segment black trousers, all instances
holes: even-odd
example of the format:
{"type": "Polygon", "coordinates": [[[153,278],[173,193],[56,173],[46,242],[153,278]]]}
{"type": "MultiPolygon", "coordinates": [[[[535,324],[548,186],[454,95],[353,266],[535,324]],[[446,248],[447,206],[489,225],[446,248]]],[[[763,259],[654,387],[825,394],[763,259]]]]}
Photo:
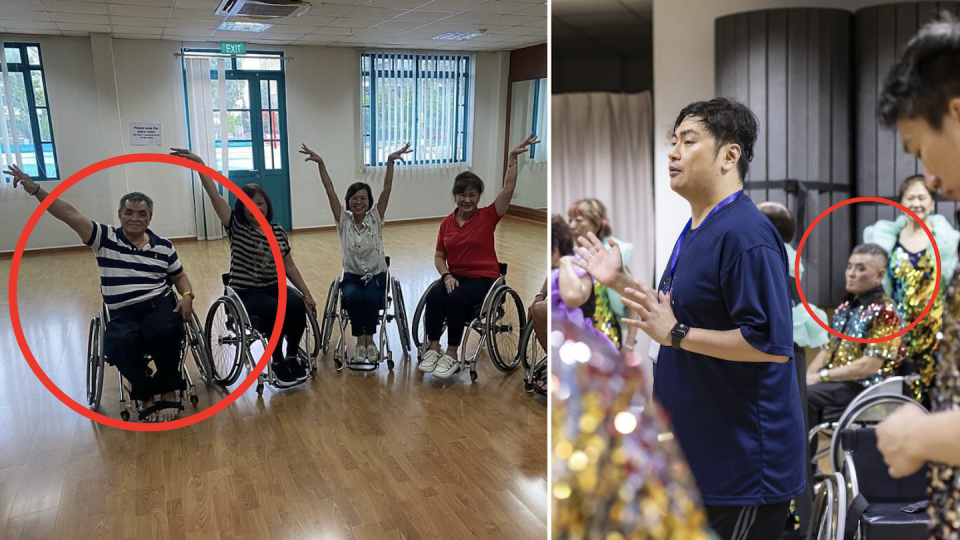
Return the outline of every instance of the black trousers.
{"type": "Polygon", "coordinates": [[[444,320],[447,324],[448,336],[448,346],[459,346],[462,340],[465,325],[472,320],[477,307],[482,304],[486,295],[494,283],[494,279],[486,278],[462,278],[454,276],[460,284],[449,294],[443,284],[431,289],[426,298],[425,317],[424,323],[427,336],[430,341],[440,341],[444,320]]]}
{"type": "Polygon", "coordinates": [[[121,374],[130,383],[130,397],[135,400],[144,401],[156,395],[185,389],[185,383],[180,372],[180,355],[185,337],[183,322],[180,314],[174,312],[176,302],[172,293],[109,311],[109,321],[106,325],[103,344],[105,361],[117,367],[121,374]],[[147,375],[147,363],[144,357],[148,353],[152,358],[157,371],[150,376],[147,375]]]}
{"type": "MultiPolygon", "coordinates": [[[[268,339],[274,328],[279,300],[278,286],[274,285],[261,288],[239,289],[235,291],[242,301],[255,329],[261,332],[268,339]]],[[[286,338],[288,352],[287,356],[294,357],[306,327],[306,304],[300,296],[288,293],[281,338],[286,338]]],[[[273,360],[281,363],[284,359],[282,346],[280,342],[273,352],[273,360]]]]}
{"type": "MultiPolygon", "coordinates": [[[[850,404],[855,397],[865,389],[860,383],[850,381],[820,383],[807,387],[807,415],[811,427],[830,420],[836,420],[836,418],[825,418],[824,409],[828,407],[843,408],[850,404]]],[[[810,444],[810,450],[811,456],[817,452],[818,442],[815,438],[810,444]]]]}
{"type": "Polygon", "coordinates": [[[755,506],[705,506],[710,527],[714,530],[722,540],[777,540],[782,536],[785,521],[789,512],[789,502],[755,506]]]}
{"type": "Polygon", "coordinates": [[[363,335],[375,335],[379,321],[379,311],[383,308],[386,288],[386,272],[375,275],[365,283],[362,275],[343,272],[341,283],[341,291],[343,306],[346,310],[350,320],[352,335],[355,337],[363,335]]]}

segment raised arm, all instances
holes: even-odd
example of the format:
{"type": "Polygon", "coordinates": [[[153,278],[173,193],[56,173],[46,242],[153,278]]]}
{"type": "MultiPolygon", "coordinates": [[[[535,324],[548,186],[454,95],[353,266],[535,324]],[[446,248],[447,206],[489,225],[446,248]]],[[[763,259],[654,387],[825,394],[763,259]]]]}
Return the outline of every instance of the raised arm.
{"type": "Polygon", "coordinates": [[[518,173],[518,159],[519,155],[527,152],[529,147],[540,142],[536,137],[531,134],[528,138],[524,140],[521,144],[511,150],[508,157],[507,169],[506,169],[502,188],[496,198],[494,203],[497,211],[500,216],[504,215],[508,210],[515,191],[518,173]]]}
{"type": "Polygon", "coordinates": [[[410,143],[406,143],[401,149],[390,154],[387,159],[387,163],[383,189],[378,199],[377,208],[382,221],[384,218],[392,188],[394,172],[394,165],[396,161],[405,162],[403,155],[412,152],[410,149],[410,143]]]}
{"type": "MultiPolygon", "coordinates": [[[[220,220],[225,226],[229,224],[232,212],[230,205],[224,197],[219,194],[217,187],[217,183],[211,178],[203,173],[199,173],[201,183],[211,202],[220,220]]],[[[203,160],[197,155],[186,149],[178,148],[171,148],[171,155],[177,156],[191,160],[204,165],[203,160]]]]}
{"type": "Polygon", "coordinates": [[[339,223],[341,217],[342,207],[334,188],[332,180],[328,173],[323,160],[319,155],[303,144],[298,153],[306,155],[305,162],[313,161],[318,164],[319,173],[335,222],[339,223]]]}
{"type": "MultiPolygon", "coordinates": [[[[89,241],[93,231],[92,221],[85,217],[74,207],[58,197],[48,208],[48,212],[58,219],[66,224],[77,233],[81,240],[85,243],[89,241]]],[[[29,175],[24,172],[15,165],[10,165],[9,169],[3,172],[13,177],[13,185],[15,189],[19,185],[23,186],[24,191],[33,196],[41,202],[50,194],[31,180],[29,175]]]]}

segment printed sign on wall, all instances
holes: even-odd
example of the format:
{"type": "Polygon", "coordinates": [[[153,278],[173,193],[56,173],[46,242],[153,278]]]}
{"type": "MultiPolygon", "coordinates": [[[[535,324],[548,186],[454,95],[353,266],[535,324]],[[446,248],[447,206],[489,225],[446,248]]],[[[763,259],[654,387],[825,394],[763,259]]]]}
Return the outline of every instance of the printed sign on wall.
{"type": "Polygon", "coordinates": [[[161,146],[162,142],[161,123],[130,123],[130,142],[131,146],[161,146]]]}

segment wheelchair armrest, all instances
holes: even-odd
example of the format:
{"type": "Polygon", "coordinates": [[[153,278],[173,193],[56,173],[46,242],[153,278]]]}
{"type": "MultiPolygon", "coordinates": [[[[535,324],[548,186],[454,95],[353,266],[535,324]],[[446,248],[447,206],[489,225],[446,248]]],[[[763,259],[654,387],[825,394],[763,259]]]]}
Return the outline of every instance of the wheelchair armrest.
{"type": "Polygon", "coordinates": [[[508,264],[507,263],[499,262],[499,267],[500,275],[504,277],[507,273],[508,268],[508,264]]]}
{"type": "Polygon", "coordinates": [[[389,268],[390,266],[390,258],[389,256],[385,256],[385,262],[387,267],[389,268]]]}
{"type": "Polygon", "coordinates": [[[227,286],[229,282],[229,278],[230,274],[229,273],[225,273],[221,275],[221,279],[224,286],[227,286]]]}

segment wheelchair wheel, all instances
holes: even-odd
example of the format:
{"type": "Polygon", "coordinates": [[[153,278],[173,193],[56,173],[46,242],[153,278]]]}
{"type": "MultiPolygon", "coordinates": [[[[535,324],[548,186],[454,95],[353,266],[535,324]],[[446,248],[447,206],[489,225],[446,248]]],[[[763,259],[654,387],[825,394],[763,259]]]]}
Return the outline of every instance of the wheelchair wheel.
{"type": "Polygon", "coordinates": [[[316,317],[312,311],[308,308],[307,313],[307,324],[298,349],[298,355],[313,375],[316,373],[316,360],[318,356],[320,348],[319,338],[320,330],[316,317]]]}
{"type": "Polygon", "coordinates": [[[339,287],[340,277],[333,279],[328,290],[328,294],[323,313],[320,336],[320,346],[325,356],[329,352],[330,344],[334,321],[338,314],[339,292],[339,287]]]}
{"type": "Polygon", "coordinates": [[[103,387],[104,365],[101,336],[103,331],[101,316],[98,314],[91,319],[88,337],[86,376],[86,389],[88,406],[94,411],[98,410],[101,400],[103,387]]]}
{"type": "Polygon", "coordinates": [[[427,297],[432,289],[437,286],[443,286],[441,280],[434,280],[427,288],[421,296],[415,309],[411,327],[412,336],[417,353],[418,362],[426,348],[428,341],[425,328],[425,310],[427,297]]]}
{"type": "Polygon", "coordinates": [[[210,351],[212,373],[215,381],[224,386],[228,386],[236,382],[241,372],[242,367],[241,360],[242,354],[245,349],[245,331],[236,307],[229,298],[221,297],[213,305],[208,312],[205,328],[205,338],[210,351]]]}
{"type": "Polygon", "coordinates": [[[394,315],[397,322],[398,331],[404,355],[408,354],[410,350],[410,335],[409,324],[406,311],[405,303],[400,282],[394,278],[392,283],[394,307],[394,315]]]}
{"type": "Polygon", "coordinates": [[[185,323],[186,337],[187,342],[201,378],[206,383],[210,383],[214,381],[212,363],[210,356],[210,350],[206,343],[199,319],[194,311],[189,322],[185,323]]]}
{"type": "Polygon", "coordinates": [[[879,394],[861,402],[854,408],[849,408],[843,414],[831,438],[830,445],[830,451],[831,467],[834,472],[839,471],[844,460],[842,448],[840,441],[840,433],[845,429],[860,426],[875,426],[903,405],[912,405],[918,407],[925,412],[929,412],[925,407],[910,397],[902,395],[879,394]]]}
{"type": "Polygon", "coordinates": [[[524,307],[518,293],[508,286],[502,286],[494,295],[486,316],[486,327],[490,356],[496,368],[502,372],[510,372],[516,368],[520,361],[520,339],[525,323],[525,316],[524,307]]]}
{"type": "Polygon", "coordinates": [[[529,320],[525,326],[520,341],[520,348],[519,357],[525,371],[529,371],[539,358],[546,354],[540,346],[539,342],[536,338],[536,334],[534,328],[533,321],[529,320]]]}

